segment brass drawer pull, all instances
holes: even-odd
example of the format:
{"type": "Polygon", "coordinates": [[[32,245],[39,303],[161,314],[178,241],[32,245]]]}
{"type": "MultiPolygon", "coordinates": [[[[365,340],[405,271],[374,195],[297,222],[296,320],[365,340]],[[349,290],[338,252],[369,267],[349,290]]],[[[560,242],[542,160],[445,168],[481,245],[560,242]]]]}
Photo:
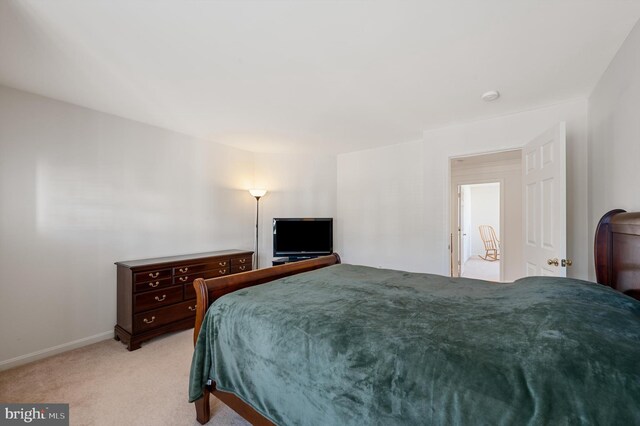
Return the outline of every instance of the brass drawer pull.
{"type": "Polygon", "coordinates": [[[190,306],[187,308],[191,311],[196,311],[197,305],[193,306],[194,307],[190,306]]]}
{"type": "Polygon", "coordinates": [[[157,281],[154,283],[151,282],[147,284],[150,284],[148,285],[154,288],[158,286],[160,283],[161,282],[157,281]]]}
{"type": "Polygon", "coordinates": [[[226,269],[223,269],[219,270],[220,275],[221,274],[225,274],[226,273],[226,269]]]}
{"type": "Polygon", "coordinates": [[[246,261],[246,259],[239,259],[239,263],[244,264],[246,261]]]}
{"type": "Polygon", "coordinates": [[[149,273],[149,276],[152,278],[156,278],[158,277],[160,273],[158,272],[154,272],[156,273],[149,273]]]}
{"type": "Polygon", "coordinates": [[[226,262],[227,264],[226,260],[225,262],[219,262],[219,266],[226,266],[226,262]]]}
{"type": "Polygon", "coordinates": [[[188,276],[184,276],[186,277],[181,277],[178,279],[182,282],[186,282],[188,280],[188,276]]]}
{"type": "Polygon", "coordinates": [[[147,324],[150,324],[154,322],[155,318],[155,316],[153,316],[152,315],[151,320],[149,320],[146,318],[143,319],[143,322],[147,324]]]}
{"type": "Polygon", "coordinates": [[[185,273],[187,272],[189,268],[187,267],[183,268],[180,268],[179,271],[181,273],[185,273]]]}
{"type": "Polygon", "coordinates": [[[166,298],[166,294],[163,294],[162,297],[156,296],[155,295],[155,300],[159,302],[164,301],[166,298]]]}
{"type": "Polygon", "coordinates": [[[246,268],[246,266],[241,266],[240,265],[239,270],[244,271],[246,268]]]}

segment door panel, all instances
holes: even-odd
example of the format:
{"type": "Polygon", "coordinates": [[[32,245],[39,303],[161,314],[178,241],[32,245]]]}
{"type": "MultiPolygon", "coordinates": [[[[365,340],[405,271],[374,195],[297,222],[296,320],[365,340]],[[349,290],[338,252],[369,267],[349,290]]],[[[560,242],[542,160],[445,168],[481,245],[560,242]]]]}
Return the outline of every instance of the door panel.
{"type": "MultiPolygon", "coordinates": [[[[525,241],[530,246],[537,246],[536,232],[537,228],[536,219],[536,214],[535,210],[531,210],[525,207],[526,236],[525,241]]],[[[534,182],[533,184],[526,184],[526,196],[524,199],[527,206],[535,206],[537,198],[537,186],[534,182]]]]}
{"type": "Polygon", "coordinates": [[[541,203],[541,216],[542,214],[541,223],[541,243],[543,248],[550,250],[554,250],[554,211],[555,213],[554,204],[554,179],[546,179],[542,181],[541,190],[542,190],[541,203]]]}
{"type": "Polygon", "coordinates": [[[526,145],[523,150],[523,178],[525,234],[524,267],[527,276],[537,275],[550,276],[566,276],[566,269],[560,266],[549,264],[548,260],[566,258],[566,157],[565,153],[566,139],[566,130],[565,123],[559,123],[526,145]]]}

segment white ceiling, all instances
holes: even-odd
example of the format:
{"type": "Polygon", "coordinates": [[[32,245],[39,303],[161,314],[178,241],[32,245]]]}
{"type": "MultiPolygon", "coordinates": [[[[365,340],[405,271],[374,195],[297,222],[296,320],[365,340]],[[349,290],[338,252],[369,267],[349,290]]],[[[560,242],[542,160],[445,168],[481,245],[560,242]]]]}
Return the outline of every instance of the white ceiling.
{"type": "Polygon", "coordinates": [[[268,1],[0,0],[0,84],[17,88],[252,151],[277,151],[289,149],[320,149],[334,154],[419,139],[424,129],[508,113],[588,95],[640,16],[640,1],[613,0],[574,0],[312,1],[268,1]],[[491,105],[480,100],[481,93],[497,88],[504,96],[491,105]]]}

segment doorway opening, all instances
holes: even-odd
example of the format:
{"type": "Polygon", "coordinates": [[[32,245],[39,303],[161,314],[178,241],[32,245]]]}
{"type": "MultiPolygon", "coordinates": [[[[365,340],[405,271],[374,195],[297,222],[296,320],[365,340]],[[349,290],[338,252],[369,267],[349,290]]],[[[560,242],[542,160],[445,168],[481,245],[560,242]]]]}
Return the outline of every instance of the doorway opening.
{"type": "Polygon", "coordinates": [[[501,198],[501,182],[488,182],[490,183],[468,184],[458,185],[459,212],[458,223],[460,231],[459,248],[460,257],[459,276],[463,277],[481,279],[491,281],[500,281],[501,277],[500,269],[501,246],[500,242],[501,198]]]}
{"type": "Polygon", "coordinates": [[[522,247],[523,243],[522,218],[522,151],[518,149],[501,152],[450,158],[450,225],[450,240],[451,275],[455,277],[464,277],[495,281],[512,281],[522,276],[522,247]]]}

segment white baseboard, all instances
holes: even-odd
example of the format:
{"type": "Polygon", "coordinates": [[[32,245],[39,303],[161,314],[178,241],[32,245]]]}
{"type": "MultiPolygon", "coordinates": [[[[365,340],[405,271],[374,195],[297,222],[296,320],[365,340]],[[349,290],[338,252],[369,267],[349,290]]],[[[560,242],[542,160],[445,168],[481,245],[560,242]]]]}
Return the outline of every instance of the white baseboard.
{"type": "Polygon", "coordinates": [[[113,330],[105,332],[63,344],[41,350],[6,360],[0,362],[0,371],[9,369],[57,354],[108,339],[114,336],[113,330]]]}

